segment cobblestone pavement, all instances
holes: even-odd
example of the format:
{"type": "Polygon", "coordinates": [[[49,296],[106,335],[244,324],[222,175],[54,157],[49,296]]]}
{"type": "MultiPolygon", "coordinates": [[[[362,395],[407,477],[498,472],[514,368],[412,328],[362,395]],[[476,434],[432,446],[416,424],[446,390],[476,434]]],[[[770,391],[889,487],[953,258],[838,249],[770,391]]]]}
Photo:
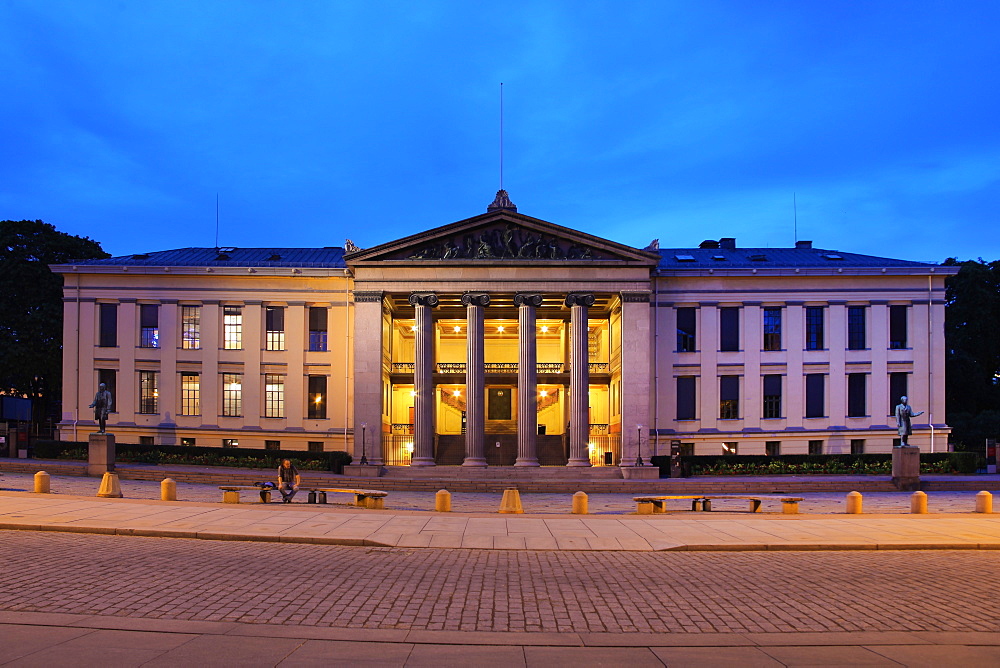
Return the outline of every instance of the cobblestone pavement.
{"type": "MultiPolygon", "coordinates": [[[[524,493],[520,497],[526,514],[568,514],[572,506],[572,494],[540,494],[524,493]]],[[[864,494],[864,510],[868,513],[910,513],[910,492],[870,492],[864,494]]],[[[933,513],[972,512],[975,507],[975,491],[965,492],[933,492],[929,494],[928,510],[933,513]]],[[[476,513],[497,512],[502,493],[452,493],[452,511],[476,513]]],[[[589,494],[589,510],[591,514],[626,514],[635,512],[634,494],[589,494]]],[[[804,493],[794,495],[805,498],[800,507],[801,513],[841,513],[845,509],[845,493],[804,493]]],[[[100,479],[75,476],[51,476],[51,491],[56,494],[95,496],[100,484],[100,479]]],[[[392,491],[386,501],[386,507],[392,509],[434,511],[434,492],[392,491]]],[[[177,483],[177,497],[179,501],[221,502],[221,493],[216,485],[177,483]]],[[[120,480],[124,497],[139,499],[160,499],[160,482],[150,481],[120,480]]],[[[0,480],[0,489],[15,491],[33,491],[33,476],[29,474],[6,473],[0,480]]],[[[780,512],[779,504],[764,509],[780,512]]],[[[305,502],[305,494],[296,497],[296,502],[305,502]]]]}
{"type": "Polygon", "coordinates": [[[1000,632],[1000,612],[994,595],[1000,588],[1000,556],[994,552],[961,551],[732,553],[644,553],[448,550],[422,550],[187,540],[0,530],[0,563],[5,564],[0,586],[0,610],[347,628],[470,631],[696,633],[951,631],[1000,632]]]}

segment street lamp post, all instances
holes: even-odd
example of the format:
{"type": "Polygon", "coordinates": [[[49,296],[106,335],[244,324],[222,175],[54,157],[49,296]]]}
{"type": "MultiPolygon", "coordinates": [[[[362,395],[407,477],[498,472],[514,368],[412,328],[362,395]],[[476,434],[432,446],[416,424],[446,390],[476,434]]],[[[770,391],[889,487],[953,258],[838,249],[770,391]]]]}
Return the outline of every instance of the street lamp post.
{"type": "Polygon", "coordinates": [[[644,464],[641,455],[641,441],[642,429],[643,427],[640,423],[637,427],[637,436],[638,440],[637,455],[635,466],[644,466],[644,464]]]}
{"type": "Polygon", "coordinates": [[[362,456],[360,462],[361,465],[367,465],[368,463],[366,455],[366,430],[367,424],[362,422],[362,456]]]}

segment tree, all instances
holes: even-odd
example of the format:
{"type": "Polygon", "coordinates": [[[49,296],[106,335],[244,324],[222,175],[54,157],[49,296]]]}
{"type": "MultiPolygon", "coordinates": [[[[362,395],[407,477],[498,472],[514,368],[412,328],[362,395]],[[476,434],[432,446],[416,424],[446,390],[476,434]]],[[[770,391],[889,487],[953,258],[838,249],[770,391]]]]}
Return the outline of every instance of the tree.
{"type": "Polygon", "coordinates": [[[946,363],[946,395],[948,423],[953,426],[953,440],[972,449],[982,448],[984,438],[1000,436],[994,431],[996,411],[1000,410],[1000,290],[1000,261],[960,261],[950,258],[943,264],[960,267],[960,272],[946,280],[946,304],[945,333],[947,354],[946,363]]]}
{"type": "Polygon", "coordinates": [[[57,231],[54,226],[40,221],[6,221],[0,221],[0,393],[27,397],[34,400],[39,415],[51,412],[61,392],[63,307],[62,302],[62,277],[53,273],[47,265],[65,263],[73,260],[110,257],[96,241],[57,231]]]}

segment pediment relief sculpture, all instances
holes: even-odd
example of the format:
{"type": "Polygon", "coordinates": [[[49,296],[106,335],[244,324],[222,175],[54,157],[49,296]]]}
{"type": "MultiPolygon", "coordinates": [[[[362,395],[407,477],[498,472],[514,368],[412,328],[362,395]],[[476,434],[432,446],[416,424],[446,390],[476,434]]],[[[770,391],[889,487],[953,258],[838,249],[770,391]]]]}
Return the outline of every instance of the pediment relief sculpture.
{"type": "Polygon", "coordinates": [[[455,259],[493,260],[500,259],[529,260],[575,260],[608,259],[591,246],[560,238],[556,236],[526,229],[514,223],[458,233],[450,237],[440,238],[431,243],[419,247],[409,254],[406,259],[450,260],[455,259]]]}

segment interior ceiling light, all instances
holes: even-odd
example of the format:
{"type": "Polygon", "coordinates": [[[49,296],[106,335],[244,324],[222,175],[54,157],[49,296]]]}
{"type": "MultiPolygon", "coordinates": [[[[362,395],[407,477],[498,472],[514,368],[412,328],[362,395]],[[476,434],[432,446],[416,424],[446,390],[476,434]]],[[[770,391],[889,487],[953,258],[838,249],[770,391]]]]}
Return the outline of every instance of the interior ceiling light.
{"type": "Polygon", "coordinates": [[[497,330],[499,332],[503,332],[504,330],[504,326],[502,325],[498,325],[497,330]]]}
{"type": "Polygon", "coordinates": [[[457,333],[461,331],[461,327],[457,325],[453,327],[453,331],[457,333]]]}
{"type": "Polygon", "coordinates": [[[461,390],[456,389],[455,391],[454,389],[453,396],[456,397],[460,397],[461,395],[461,390]]]}
{"type": "Polygon", "coordinates": [[[549,331],[549,327],[546,325],[542,325],[541,327],[541,331],[542,333],[546,333],[549,331]]]}
{"type": "Polygon", "coordinates": [[[547,397],[548,393],[547,390],[541,390],[540,392],[540,396],[543,397],[547,397]]]}

